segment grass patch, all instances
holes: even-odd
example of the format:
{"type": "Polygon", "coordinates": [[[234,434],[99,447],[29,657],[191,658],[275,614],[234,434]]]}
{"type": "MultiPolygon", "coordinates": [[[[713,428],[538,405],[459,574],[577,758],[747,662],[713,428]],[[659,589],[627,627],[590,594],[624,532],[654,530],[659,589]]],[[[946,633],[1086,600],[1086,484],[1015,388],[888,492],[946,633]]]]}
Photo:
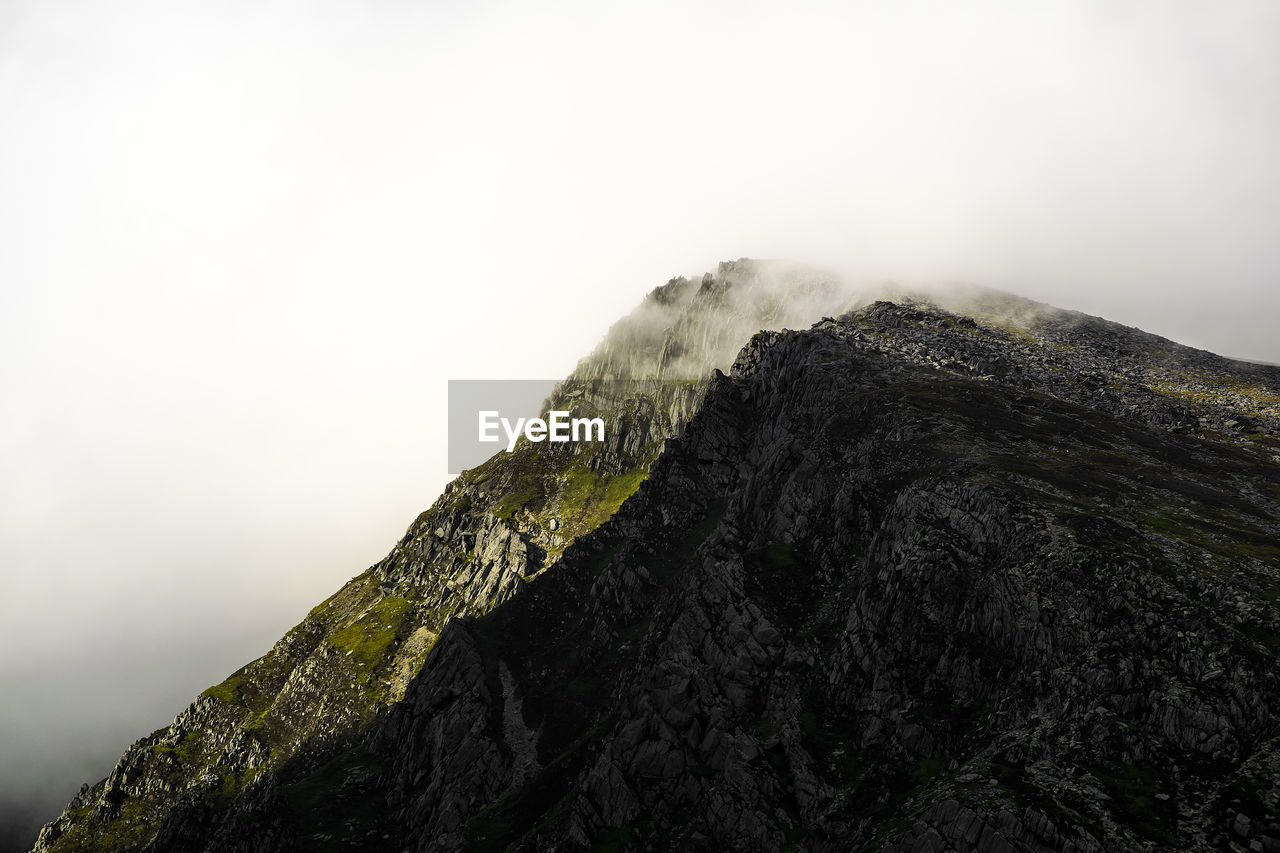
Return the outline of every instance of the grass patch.
{"type": "Polygon", "coordinates": [[[1230,561],[1253,560],[1272,565],[1280,565],[1280,547],[1272,535],[1263,530],[1242,522],[1239,517],[1227,512],[1214,512],[1211,507],[1198,506],[1195,514],[1185,508],[1170,507],[1162,511],[1151,511],[1141,515],[1142,523],[1151,531],[1179,541],[1187,545],[1230,561]]]}
{"type": "Polygon", "coordinates": [[[357,620],[329,636],[328,641],[337,649],[347,652],[354,661],[365,666],[372,667],[383,661],[388,647],[395,641],[405,622],[405,618],[412,604],[401,596],[388,596],[382,599],[357,620]]]}
{"type": "Polygon", "coordinates": [[[497,500],[492,508],[493,514],[504,521],[510,521],[517,512],[525,508],[539,493],[539,489],[534,486],[530,486],[509,492],[497,500]]]}
{"type": "Polygon", "coordinates": [[[200,695],[214,698],[226,704],[231,705],[239,704],[240,696],[240,688],[245,680],[244,675],[238,672],[217,685],[212,686],[203,691],[200,695]]]}
{"type": "Polygon", "coordinates": [[[627,499],[637,490],[648,474],[648,465],[643,465],[615,475],[600,474],[579,463],[567,469],[560,479],[560,492],[557,503],[567,532],[573,535],[580,535],[598,527],[610,518],[627,499]]]}
{"type": "Polygon", "coordinates": [[[203,736],[201,732],[192,730],[186,733],[180,741],[173,748],[162,745],[153,746],[153,752],[169,752],[183,765],[189,767],[206,764],[209,756],[203,746],[203,736]]]}
{"type": "Polygon", "coordinates": [[[100,823],[88,822],[84,819],[77,820],[69,831],[55,841],[51,848],[56,853],[102,853],[107,850],[116,853],[131,853],[142,850],[155,834],[155,826],[150,817],[152,806],[145,801],[133,799],[124,801],[115,817],[100,823]]]}
{"type": "Polygon", "coordinates": [[[1273,450],[1280,450],[1280,439],[1265,432],[1257,432],[1246,436],[1248,440],[1265,448],[1273,450]]]}

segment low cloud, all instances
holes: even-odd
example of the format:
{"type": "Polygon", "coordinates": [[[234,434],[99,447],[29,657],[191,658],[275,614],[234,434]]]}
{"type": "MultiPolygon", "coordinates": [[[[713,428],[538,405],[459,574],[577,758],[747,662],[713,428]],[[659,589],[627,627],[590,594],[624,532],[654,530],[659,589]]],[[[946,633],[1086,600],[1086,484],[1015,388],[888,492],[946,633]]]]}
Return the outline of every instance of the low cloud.
{"type": "Polygon", "coordinates": [[[561,377],[654,285],[741,256],[787,258],[839,269],[852,280],[917,286],[966,281],[1089,312],[1228,354],[1280,362],[1280,241],[1280,8],[1271,2],[813,3],[584,4],[217,3],[197,7],[151,0],[73,6],[19,0],[0,6],[0,357],[0,557],[7,592],[0,604],[0,678],[7,701],[27,710],[1,720],[0,793],[40,789],[18,758],[34,750],[63,791],[107,770],[122,742],[164,723],[184,700],[255,655],[340,583],[380,557],[444,484],[446,379],[561,377]],[[92,747],[75,735],[88,719],[107,720],[92,747]],[[94,660],[98,680],[82,683],[83,661],[94,660]],[[129,686],[141,667],[149,686],[129,686]]]}

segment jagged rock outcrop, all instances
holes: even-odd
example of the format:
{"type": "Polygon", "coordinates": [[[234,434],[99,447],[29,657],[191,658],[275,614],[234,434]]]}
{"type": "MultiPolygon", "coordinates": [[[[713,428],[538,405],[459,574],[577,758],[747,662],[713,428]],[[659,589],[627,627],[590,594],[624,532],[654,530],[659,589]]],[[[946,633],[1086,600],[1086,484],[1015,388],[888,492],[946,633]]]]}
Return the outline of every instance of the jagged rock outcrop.
{"type": "Polygon", "coordinates": [[[650,296],[645,312],[685,320],[624,324],[560,392],[632,420],[639,439],[606,452],[512,453],[460,478],[385,560],[326,602],[263,659],[129,751],[108,780],[85,792],[42,837],[40,849],[69,849],[91,837],[110,849],[200,850],[727,849],[1028,850],[1280,849],[1280,668],[1280,369],[1238,363],[1105,322],[979,291],[953,297],[969,316],[902,298],[825,318],[804,331],[748,332],[729,372],[632,389],[605,383],[642,366],[669,378],[680,357],[712,367],[722,347],[707,309],[725,303],[737,275],[758,318],[769,293],[751,264],[736,264],[704,283],[676,282],[650,296]]]}

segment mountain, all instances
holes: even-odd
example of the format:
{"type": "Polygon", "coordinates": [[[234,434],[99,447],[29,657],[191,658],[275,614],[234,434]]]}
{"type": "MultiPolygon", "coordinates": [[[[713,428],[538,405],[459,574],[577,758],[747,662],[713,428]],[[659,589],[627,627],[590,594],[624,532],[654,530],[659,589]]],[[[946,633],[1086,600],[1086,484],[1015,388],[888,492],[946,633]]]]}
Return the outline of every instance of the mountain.
{"type": "Polygon", "coordinates": [[[979,289],[866,303],[829,276],[803,267],[743,261],[656,289],[556,391],[547,406],[603,413],[616,425],[606,445],[523,444],[460,476],[381,561],[319,605],[264,656],[208,690],[168,726],[140,740],[42,832],[35,850],[996,850],[1280,849],[1280,611],[1280,369],[1229,360],[1116,324],[979,289]]]}

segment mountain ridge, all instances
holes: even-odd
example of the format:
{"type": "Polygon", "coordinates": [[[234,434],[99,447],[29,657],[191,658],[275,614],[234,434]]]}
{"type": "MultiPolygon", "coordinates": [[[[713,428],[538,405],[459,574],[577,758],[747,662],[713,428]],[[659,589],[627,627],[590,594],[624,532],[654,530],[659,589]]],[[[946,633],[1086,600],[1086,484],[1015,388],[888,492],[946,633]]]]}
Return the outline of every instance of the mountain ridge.
{"type": "MultiPolygon", "coordinates": [[[[1248,758],[1221,727],[1274,734],[1269,702],[1278,694],[1254,659],[1270,658],[1280,640],[1270,584],[1279,582],[1280,370],[1248,366],[1087,316],[971,291],[969,317],[918,302],[874,302],[807,328],[750,335],[728,371],[701,380],[687,366],[722,359],[730,335],[715,334],[706,305],[759,321],[773,292],[762,269],[742,260],[699,282],[675,280],[645,301],[658,314],[705,300],[680,335],[644,316],[557,393],[654,365],[681,378],[641,413],[607,394],[587,403],[629,413],[632,439],[598,453],[540,456],[526,445],[455,480],[385,559],[314,610],[272,650],[281,671],[241,671],[125,754],[115,771],[42,832],[37,849],[527,849],[608,841],[627,848],[1137,849],[1180,837],[1213,845],[1246,815],[1249,833],[1271,843],[1262,827],[1273,788],[1257,789],[1254,816],[1239,807],[1227,825],[1167,812],[1181,807],[1183,792],[1158,800],[1150,758],[1276,763],[1274,743],[1248,758]],[[1135,722],[1144,737],[1119,750],[1134,771],[1096,766],[1085,783],[1062,771],[1085,768],[1054,727],[1093,732],[1090,715],[1009,727],[984,705],[998,691],[985,659],[938,642],[911,649],[920,659],[945,663],[946,679],[876,656],[892,646],[893,612],[867,590],[902,594],[903,577],[936,595],[939,574],[954,596],[980,585],[1009,611],[994,617],[980,601],[924,624],[938,637],[972,636],[976,647],[1031,661],[1014,639],[1049,657],[1079,696],[1095,696],[1086,673],[1107,671],[1117,685],[1138,676],[1051,657],[1061,635],[1074,638],[1071,652],[1088,657],[1077,628],[1038,625],[1051,583],[1033,562],[1052,562],[1099,609],[1105,602],[1084,582],[1089,572],[1059,553],[1118,564],[1110,579],[1136,608],[1142,595],[1231,595],[1253,635],[1211,618],[1213,654],[1193,646],[1185,666],[1175,659],[1176,683],[1219,670],[1223,655],[1237,663],[1211,679],[1233,686],[1232,703],[1267,710],[1254,724],[1234,710],[1201,721],[1211,698],[1166,703],[1172,720],[1135,722]],[[975,700],[914,720],[905,710],[936,693],[940,682],[975,700]],[[824,648],[842,692],[814,694],[797,672],[821,669],[824,648]],[[307,679],[331,671],[360,678],[351,691],[307,679]],[[765,686],[791,679],[797,687],[751,705],[765,686]],[[546,657],[527,647],[529,635],[549,630],[546,657]],[[1055,811],[1040,800],[1063,788],[1072,802],[1055,811]],[[945,752],[988,736],[974,755],[945,752]],[[286,731],[280,720],[312,720],[311,728],[286,731]],[[547,614],[586,613],[546,628],[547,614]],[[653,778],[684,793],[657,797],[653,778]],[[1039,533],[1019,513],[1050,519],[1039,533]]],[[[833,302],[848,299],[829,282],[806,281],[833,302]]],[[[1131,657],[1151,668],[1168,663],[1151,650],[1131,657]]],[[[1137,641],[1096,625],[1117,649],[1137,641]]]]}

